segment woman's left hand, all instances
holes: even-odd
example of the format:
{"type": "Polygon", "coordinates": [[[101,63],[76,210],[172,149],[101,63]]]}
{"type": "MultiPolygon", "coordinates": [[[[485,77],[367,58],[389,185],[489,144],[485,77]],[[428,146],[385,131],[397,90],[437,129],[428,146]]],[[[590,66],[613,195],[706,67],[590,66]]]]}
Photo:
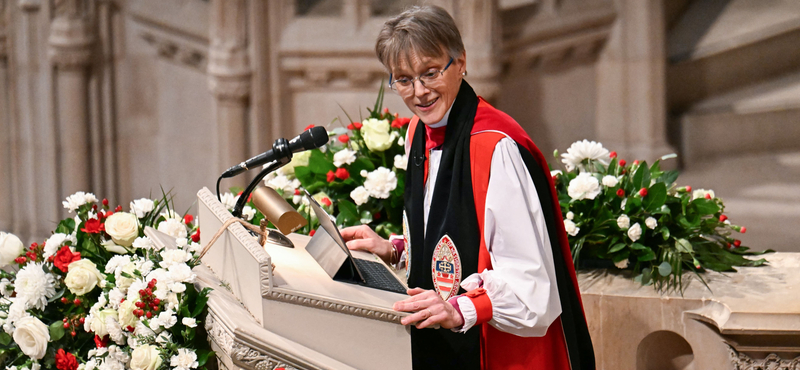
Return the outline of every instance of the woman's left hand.
{"type": "Polygon", "coordinates": [[[436,291],[432,290],[426,290],[419,288],[408,289],[407,293],[412,297],[405,300],[396,302],[393,306],[394,311],[413,312],[415,313],[402,319],[401,324],[406,325],[417,323],[414,325],[420,329],[438,324],[443,328],[448,329],[456,328],[463,325],[463,318],[450,303],[444,301],[436,291]]]}

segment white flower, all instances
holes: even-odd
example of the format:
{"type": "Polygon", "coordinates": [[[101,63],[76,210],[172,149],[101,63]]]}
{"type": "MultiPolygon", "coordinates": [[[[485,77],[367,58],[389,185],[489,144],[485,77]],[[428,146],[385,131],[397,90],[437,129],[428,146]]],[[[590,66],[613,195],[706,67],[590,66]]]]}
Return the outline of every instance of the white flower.
{"type": "Polygon", "coordinates": [[[19,238],[13,234],[2,232],[0,232],[0,268],[4,267],[10,264],[18,257],[22,254],[25,248],[23,244],[19,238]]]}
{"type": "Polygon", "coordinates": [[[621,210],[624,210],[627,203],[627,198],[626,198],[621,201],[621,205],[620,206],[621,210]]]}
{"type": "Polygon", "coordinates": [[[15,322],[16,328],[13,335],[14,342],[19,346],[21,351],[26,355],[35,360],[39,360],[43,358],[46,352],[48,343],[50,339],[48,327],[37,318],[32,316],[27,316],[15,322]]]}
{"type": "Polygon", "coordinates": [[[173,311],[171,310],[165,310],[158,315],[158,319],[160,322],[161,326],[162,326],[167,329],[171,328],[173,326],[177,323],[177,318],[173,311]]]}
{"type": "Polygon", "coordinates": [[[172,334],[167,331],[163,331],[157,335],[155,339],[156,343],[162,344],[172,343],[172,334]]]}
{"type": "Polygon", "coordinates": [[[617,224],[620,229],[626,229],[630,227],[630,220],[628,216],[624,214],[623,214],[617,218],[617,224]]]}
{"type": "Polygon", "coordinates": [[[588,172],[582,172],[577,177],[570,181],[568,188],[568,193],[571,198],[575,200],[588,199],[594,199],[601,191],[601,189],[598,180],[588,172]]]}
{"type": "Polygon", "coordinates": [[[571,220],[575,219],[574,218],[574,213],[572,211],[568,211],[566,215],[566,219],[571,220]]]}
{"type": "Polygon", "coordinates": [[[15,285],[17,294],[17,298],[26,303],[26,308],[36,308],[40,310],[44,310],[48,299],[54,297],[56,293],[55,286],[56,281],[53,275],[43,270],[43,263],[27,263],[17,274],[15,285]]]}
{"type": "Polygon", "coordinates": [[[657,225],[657,221],[656,219],[652,217],[648,217],[645,221],[645,225],[649,228],[654,230],[657,225]]]}
{"type": "MultiPolygon", "coordinates": [[[[292,195],[296,187],[294,181],[286,176],[277,174],[274,176],[269,176],[264,180],[266,185],[267,186],[280,192],[285,196],[292,195]]],[[[234,207],[230,207],[231,210],[234,207]]]]}
{"type": "Polygon", "coordinates": [[[407,162],[408,160],[407,155],[403,154],[404,155],[396,155],[394,158],[394,167],[398,169],[406,170],[407,166],[407,162]]]}
{"type": "Polygon", "coordinates": [[[169,274],[171,281],[177,282],[194,283],[196,276],[188,265],[184,263],[177,263],[168,267],[169,274]]]}
{"type": "Polygon", "coordinates": [[[615,263],[615,266],[620,269],[624,269],[628,267],[629,265],[629,261],[627,258],[623,260],[615,263]]]}
{"type": "Polygon", "coordinates": [[[74,294],[80,296],[84,295],[94,289],[97,285],[104,277],[96,267],[94,263],[87,259],[81,259],[70,264],[69,269],[64,282],[68,289],[74,294]]]}
{"type": "Polygon", "coordinates": [[[133,350],[129,366],[133,370],[154,370],[159,368],[162,363],[158,349],[156,346],[144,344],[133,350]]]}
{"type": "Polygon", "coordinates": [[[405,138],[402,136],[400,136],[397,142],[398,145],[400,146],[404,146],[405,144],[405,138]]]}
{"type": "Polygon", "coordinates": [[[605,186],[609,187],[613,187],[617,185],[618,184],[618,180],[615,176],[607,175],[602,178],[602,184],[605,186]]]}
{"type": "Polygon", "coordinates": [[[4,331],[9,334],[13,334],[15,328],[14,324],[24,318],[30,316],[28,312],[26,307],[27,303],[23,300],[16,298],[14,302],[10,306],[8,310],[8,315],[6,321],[3,325],[4,331]]]}
{"type": "Polygon", "coordinates": [[[117,273],[125,266],[131,262],[130,256],[126,255],[117,255],[110,258],[105,267],[105,273],[117,273]]]}
{"type": "Polygon", "coordinates": [[[174,249],[172,250],[165,250],[160,253],[162,260],[159,264],[161,267],[166,269],[175,264],[183,264],[191,259],[191,255],[185,251],[180,249],[174,249]]]}
{"type": "Polygon", "coordinates": [[[186,238],[188,234],[185,224],[179,220],[170,218],[158,224],[157,230],[176,238],[186,238]]]}
{"type": "Polygon", "coordinates": [[[361,170],[359,174],[360,174],[361,177],[366,178],[368,176],[369,172],[366,170],[361,170]]]}
{"type": "Polygon", "coordinates": [[[119,305],[118,318],[120,326],[129,327],[127,326],[135,327],[139,320],[133,313],[133,311],[138,308],[135,305],[138,300],[126,300],[119,305]]]}
{"type": "Polygon", "coordinates": [[[388,120],[380,120],[373,118],[363,120],[361,131],[362,136],[369,150],[375,152],[381,152],[390,148],[394,141],[394,137],[390,132],[390,124],[388,120]]]}
{"type": "Polygon", "coordinates": [[[154,207],[154,202],[150,199],[144,198],[143,198],[132,201],[130,204],[130,211],[138,217],[136,218],[143,218],[149,212],[153,211],[154,207]]]}
{"type": "Polygon", "coordinates": [[[349,148],[345,148],[340,151],[336,152],[333,157],[333,163],[336,167],[340,167],[345,164],[352,164],[357,158],[356,156],[357,152],[353,150],[347,149],[349,148]]]}
{"type": "Polygon", "coordinates": [[[91,321],[86,320],[88,324],[89,322],[90,330],[101,338],[108,334],[109,334],[106,324],[106,320],[108,317],[117,318],[118,314],[116,310],[110,309],[104,309],[92,314],[92,318],[91,321]]]}
{"type": "MultiPolygon", "coordinates": [[[[55,233],[48,238],[45,242],[43,253],[43,257],[46,259],[53,255],[55,255],[62,246],[67,242],[71,242],[71,245],[74,246],[77,244],[77,239],[74,235],[70,235],[61,233],[55,233]]],[[[1,235],[0,239],[2,239],[1,235]]]]}
{"type": "Polygon", "coordinates": [[[579,232],[580,228],[576,226],[574,222],[568,219],[565,219],[564,222],[565,229],[568,234],[572,236],[576,236],[579,232]]]}
{"type": "Polygon", "coordinates": [[[692,196],[692,200],[694,200],[700,198],[705,198],[707,194],[711,199],[715,199],[715,194],[713,190],[709,189],[710,190],[702,189],[698,189],[693,191],[692,196]]]}
{"type": "Polygon", "coordinates": [[[233,210],[239,197],[240,196],[235,196],[231,193],[229,192],[225,192],[227,193],[222,194],[220,200],[223,205],[229,210],[233,210]]]}
{"type": "Polygon", "coordinates": [[[113,308],[117,309],[120,304],[120,300],[121,301],[126,298],[126,295],[118,287],[114,287],[108,294],[108,300],[110,301],[112,308],[113,308]]]}
{"type": "MultiPolygon", "coordinates": [[[[134,331],[137,336],[152,337],[153,337],[157,334],[147,326],[144,322],[140,320],[137,323],[134,331]]],[[[128,337],[131,338],[133,337],[128,337]]]]}
{"type": "Polygon", "coordinates": [[[368,191],[370,196],[380,199],[387,199],[392,191],[397,187],[397,178],[395,173],[387,168],[383,167],[381,167],[371,172],[369,172],[364,183],[364,188],[368,191]]]}
{"type": "Polygon", "coordinates": [[[61,204],[71,213],[76,210],[81,206],[85,204],[90,203],[97,202],[97,198],[91,193],[86,193],[81,191],[71,195],[61,204]]]}
{"type": "Polygon", "coordinates": [[[193,328],[197,326],[196,319],[189,317],[186,317],[182,318],[182,324],[188,327],[193,328]]]}
{"type": "Polygon", "coordinates": [[[582,170],[584,169],[582,161],[587,159],[591,160],[595,160],[605,165],[609,163],[610,159],[608,149],[603,148],[602,144],[592,141],[584,140],[573,143],[570,148],[567,149],[567,153],[562,154],[562,161],[565,165],[568,171],[572,171],[576,167],[582,170]]]}
{"type": "MultiPolygon", "coordinates": [[[[244,220],[249,221],[253,219],[255,217],[256,211],[255,209],[249,206],[244,206],[244,207],[242,211],[242,216],[244,220]]],[[[181,239],[184,240],[186,239],[181,239]]]]}
{"type": "Polygon", "coordinates": [[[193,350],[184,348],[180,348],[177,355],[171,357],[170,361],[170,365],[176,370],[186,370],[190,369],[195,368],[199,365],[197,361],[197,356],[193,350]]]}
{"type": "Polygon", "coordinates": [[[550,176],[554,178],[555,177],[558,175],[562,174],[562,171],[560,170],[553,170],[551,171],[550,172],[550,176]]]}
{"type": "Polygon", "coordinates": [[[642,233],[642,229],[638,222],[634,224],[634,225],[629,228],[627,234],[631,240],[635,242],[636,241],[640,238],[642,233]]]}
{"type": "Polygon", "coordinates": [[[117,212],[110,216],[105,221],[105,231],[112,239],[116,243],[124,247],[130,247],[135,239],[139,236],[139,223],[138,218],[134,214],[123,212],[117,212]]]}
{"type": "Polygon", "coordinates": [[[360,186],[351,191],[350,195],[351,197],[354,201],[356,205],[361,205],[365,203],[369,200],[370,196],[369,192],[363,187],[365,186],[360,186]]]}
{"type": "Polygon", "coordinates": [[[126,254],[130,252],[128,249],[122,246],[118,245],[112,240],[106,240],[101,242],[101,244],[107,251],[118,254],[126,254]]]}
{"type": "Polygon", "coordinates": [[[106,328],[108,332],[111,339],[112,340],[119,345],[125,344],[125,336],[119,323],[114,317],[108,316],[106,318],[106,328]]]}
{"type": "Polygon", "coordinates": [[[14,289],[10,282],[7,278],[2,278],[2,280],[0,280],[0,295],[1,295],[5,298],[10,298],[13,293],[14,289]]]}
{"type": "Polygon", "coordinates": [[[139,237],[134,240],[132,244],[133,248],[136,249],[140,249],[149,250],[154,247],[154,243],[146,236],[142,237],[139,237]]]}

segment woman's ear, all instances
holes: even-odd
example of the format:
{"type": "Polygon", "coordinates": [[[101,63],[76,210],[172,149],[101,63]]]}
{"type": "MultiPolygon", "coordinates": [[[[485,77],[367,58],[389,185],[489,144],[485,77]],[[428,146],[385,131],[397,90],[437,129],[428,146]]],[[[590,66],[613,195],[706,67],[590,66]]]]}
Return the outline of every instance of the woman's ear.
{"type": "Polygon", "coordinates": [[[465,74],[467,70],[466,56],[466,52],[465,51],[461,53],[461,54],[456,60],[456,61],[459,66],[459,73],[463,75],[465,75],[465,74]]]}

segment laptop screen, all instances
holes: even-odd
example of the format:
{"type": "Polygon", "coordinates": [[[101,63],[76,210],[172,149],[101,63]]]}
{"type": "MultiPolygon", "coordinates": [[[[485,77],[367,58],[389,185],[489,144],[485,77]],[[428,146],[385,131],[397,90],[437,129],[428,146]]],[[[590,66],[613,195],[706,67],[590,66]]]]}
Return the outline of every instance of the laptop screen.
{"type": "Polygon", "coordinates": [[[338,229],[335,224],[334,220],[322,207],[308,192],[307,190],[303,189],[307,198],[308,198],[311,206],[321,225],[330,237],[331,236],[339,247],[347,253],[348,257],[352,258],[350,251],[347,247],[345,242],[338,229]]]}

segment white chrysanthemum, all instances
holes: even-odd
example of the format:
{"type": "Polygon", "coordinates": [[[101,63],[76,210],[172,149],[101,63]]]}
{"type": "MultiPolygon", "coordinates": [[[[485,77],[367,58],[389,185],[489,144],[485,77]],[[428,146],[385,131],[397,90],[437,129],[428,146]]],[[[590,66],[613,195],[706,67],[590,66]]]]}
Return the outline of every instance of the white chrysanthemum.
{"type": "Polygon", "coordinates": [[[52,274],[46,273],[43,269],[43,263],[28,263],[17,273],[17,277],[15,283],[15,287],[17,294],[17,298],[26,302],[27,308],[36,308],[43,311],[47,303],[48,298],[52,298],[56,293],[55,287],[56,281],[52,274]]]}
{"type": "Polygon", "coordinates": [[[580,229],[581,228],[577,227],[573,221],[568,219],[564,220],[565,231],[571,236],[575,236],[579,233],[580,229]]]}
{"type": "Polygon", "coordinates": [[[396,155],[394,158],[394,167],[398,169],[406,170],[407,168],[407,163],[408,159],[407,155],[403,154],[404,155],[396,155]]]}
{"type": "Polygon", "coordinates": [[[603,148],[602,144],[593,141],[584,140],[573,143],[567,150],[567,153],[562,154],[562,161],[569,172],[576,168],[583,170],[584,168],[582,161],[586,160],[595,160],[605,165],[609,163],[610,159],[608,149],[603,148]]]}
{"type": "Polygon", "coordinates": [[[220,199],[222,204],[229,210],[233,210],[238,200],[239,196],[235,196],[231,193],[229,192],[225,192],[227,193],[222,194],[220,199]]]}
{"type": "Polygon", "coordinates": [[[652,217],[648,217],[645,221],[645,225],[649,228],[654,230],[657,225],[657,221],[656,219],[652,217]]]}
{"type": "Polygon", "coordinates": [[[188,327],[193,328],[197,326],[197,322],[195,318],[188,317],[184,317],[183,319],[182,317],[182,324],[188,327]]]}
{"type": "Polygon", "coordinates": [[[14,289],[10,282],[7,278],[2,278],[2,280],[0,280],[0,293],[3,297],[8,298],[12,296],[13,294],[14,289]]]}
{"type": "Polygon", "coordinates": [[[396,188],[397,184],[397,178],[395,173],[389,169],[384,167],[380,167],[377,169],[368,173],[363,187],[368,191],[370,196],[380,199],[386,199],[390,196],[390,192],[396,188]]]}
{"type": "Polygon", "coordinates": [[[630,220],[628,216],[624,214],[620,216],[619,216],[617,220],[617,224],[620,229],[628,229],[630,226],[630,220]]]}
{"type": "Polygon", "coordinates": [[[357,152],[353,150],[347,149],[349,148],[344,148],[344,149],[335,153],[333,157],[333,163],[336,167],[340,167],[346,164],[352,164],[357,158],[356,156],[357,152]]]}
{"type": "Polygon", "coordinates": [[[149,212],[153,211],[155,205],[153,200],[145,198],[141,198],[130,202],[130,212],[134,214],[139,218],[143,218],[149,212]]]}
{"type": "Polygon", "coordinates": [[[181,220],[172,218],[170,218],[158,224],[157,230],[176,238],[186,238],[188,234],[186,226],[181,220]]]}
{"type": "Polygon", "coordinates": [[[97,199],[94,194],[90,193],[86,193],[81,191],[71,195],[62,202],[62,205],[71,213],[78,209],[82,205],[89,203],[97,202],[97,199]]]}
{"type": "Polygon", "coordinates": [[[582,172],[577,177],[570,181],[568,188],[568,193],[571,198],[576,200],[589,199],[594,199],[601,191],[600,185],[597,179],[588,172],[582,172]]]}
{"type": "Polygon", "coordinates": [[[617,185],[618,184],[618,180],[615,176],[607,175],[602,178],[602,184],[605,186],[609,187],[613,187],[617,185]]]}
{"type": "Polygon", "coordinates": [[[365,203],[369,200],[370,196],[369,192],[363,186],[359,186],[349,193],[352,199],[353,199],[356,205],[361,205],[365,203]]]}
{"type": "Polygon", "coordinates": [[[118,309],[120,303],[126,296],[119,288],[115,287],[108,293],[108,299],[112,308],[117,309],[118,309]]]}
{"type": "Polygon", "coordinates": [[[710,190],[702,189],[698,189],[693,191],[692,196],[692,200],[694,200],[700,198],[704,198],[708,195],[711,199],[715,199],[715,194],[713,190],[709,189],[710,190]]]}
{"type": "Polygon", "coordinates": [[[184,348],[180,348],[177,355],[172,356],[170,360],[170,366],[177,370],[186,370],[195,368],[199,365],[197,361],[197,356],[193,350],[184,348]]]}
{"type": "MultiPolygon", "coordinates": [[[[293,195],[295,188],[295,182],[291,179],[286,176],[282,175],[277,175],[265,179],[265,185],[269,187],[281,191],[284,196],[293,195]]],[[[230,207],[231,210],[234,207],[230,207]]]]}
{"type": "Polygon", "coordinates": [[[58,251],[65,243],[69,241],[73,246],[77,244],[77,240],[75,236],[61,233],[55,233],[48,238],[45,242],[43,253],[43,257],[46,259],[53,255],[55,255],[58,251]]]}
{"type": "Polygon", "coordinates": [[[242,211],[242,216],[244,220],[249,221],[250,221],[255,217],[256,211],[255,209],[249,206],[244,206],[243,210],[242,211]]]}
{"type": "Polygon", "coordinates": [[[642,229],[639,223],[634,223],[628,230],[627,234],[632,241],[634,242],[636,241],[640,238],[642,233],[642,229]]]}

